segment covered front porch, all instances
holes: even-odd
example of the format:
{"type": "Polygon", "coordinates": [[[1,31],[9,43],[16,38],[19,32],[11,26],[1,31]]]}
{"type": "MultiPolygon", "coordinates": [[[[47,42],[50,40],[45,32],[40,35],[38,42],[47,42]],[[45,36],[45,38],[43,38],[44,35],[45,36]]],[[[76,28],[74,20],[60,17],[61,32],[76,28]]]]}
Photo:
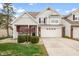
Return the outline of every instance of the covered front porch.
{"type": "Polygon", "coordinates": [[[33,36],[38,36],[38,26],[36,25],[17,25],[16,28],[17,26],[17,30],[18,34],[25,34],[33,36]]]}
{"type": "Polygon", "coordinates": [[[14,28],[15,29],[13,33],[13,35],[14,33],[13,38],[17,38],[19,36],[17,35],[24,34],[25,34],[33,36],[38,36],[38,26],[36,25],[15,25],[14,28]]]}

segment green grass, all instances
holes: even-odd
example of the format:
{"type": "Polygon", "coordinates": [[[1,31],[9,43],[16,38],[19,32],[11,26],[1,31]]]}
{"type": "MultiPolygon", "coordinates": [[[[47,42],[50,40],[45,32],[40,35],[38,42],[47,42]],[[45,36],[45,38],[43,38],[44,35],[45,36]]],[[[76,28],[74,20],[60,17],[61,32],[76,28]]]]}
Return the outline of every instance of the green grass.
{"type": "Polygon", "coordinates": [[[11,56],[37,56],[35,55],[40,56],[46,56],[47,54],[47,53],[43,45],[29,44],[30,45],[19,44],[7,43],[3,43],[5,44],[0,44],[0,55],[11,56]]]}

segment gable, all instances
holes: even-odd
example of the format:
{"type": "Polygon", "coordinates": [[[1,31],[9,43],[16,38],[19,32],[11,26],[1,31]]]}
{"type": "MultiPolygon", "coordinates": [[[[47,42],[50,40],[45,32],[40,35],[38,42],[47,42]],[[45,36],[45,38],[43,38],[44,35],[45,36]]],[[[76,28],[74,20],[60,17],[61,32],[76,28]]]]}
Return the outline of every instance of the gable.
{"type": "Polygon", "coordinates": [[[73,11],[66,16],[64,17],[72,19],[73,17],[73,15],[79,15],[79,9],[77,9],[73,11]]]}
{"type": "Polygon", "coordinates": [[[37,25],[37,23],[34,18],[30,15],[26,13],[25,13],[17,19],[15,21],[13,24],[18,25],[37,25]]]}
{"type": "Polygon", "coordinates": [[[79,9],[77,9],[73,11],[72,14],[79,14],[79,9]]]}
{"type": "Polygon", "coordinates": [[[68,16],[66,16],[62,18],[68,19],[72,21],[73,21],[74,17],[74,15],[78,16],[79,14],[79,9],[77,9],[75,10],[67,15],[68,16]]]}
{"type": "Polygon", "coordinates": [[[46,8],[46,9],[40,12],[37,16],[38,17],[43,17],[53,15],[59,15],[59,13],[55,10],[50,8],[46,8]]]}
{"type": "Polygon", "coordinates": [[[79,21],[73,21],[74,19],[73,20],[74,16],[75,15],[79,15],[79,9],[74,10],[72,13],[71,13],[68,15],[64,17],[66,21],[70,23],[72,25],[79,25],[79,21]]]}

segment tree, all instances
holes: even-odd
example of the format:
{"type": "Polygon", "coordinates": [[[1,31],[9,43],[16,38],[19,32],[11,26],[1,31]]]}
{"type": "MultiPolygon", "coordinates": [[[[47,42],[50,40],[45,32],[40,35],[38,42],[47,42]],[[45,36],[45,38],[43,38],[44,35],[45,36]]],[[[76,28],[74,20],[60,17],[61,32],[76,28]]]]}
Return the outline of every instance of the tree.
{"type": "Polygon", "coordinates": [[[5,24],[5,22],[6,22],[4,18],[7,16],[1,13],[0,14],[0,28],[3,28],[5,24]]]}
{"type": "Polygon", "coordinates": [[[9,30],[12,19],[13,15],[15,14],[14,10],[12,6],[12,3],[5,3],[1,4],[3,5],[2,13],[6,15],[5,20],[6,20],[5,27],[7,31],[7,36],[11,36],[9,34],[9,30]]]}

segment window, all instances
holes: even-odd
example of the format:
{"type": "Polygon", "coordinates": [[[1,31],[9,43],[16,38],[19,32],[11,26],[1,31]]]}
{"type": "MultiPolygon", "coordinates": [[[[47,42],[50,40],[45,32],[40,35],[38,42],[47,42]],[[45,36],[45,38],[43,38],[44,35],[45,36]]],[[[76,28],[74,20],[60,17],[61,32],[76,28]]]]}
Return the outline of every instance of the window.
{"type": "Polygon", "coordinates": [[[53,23],[58,23],[59,21],[59,19],[62,19],[58,16],[51,16],[50,18],[50,22],[53,23]]]}
{"type": "Polygon", "coordinates": [[[33,31],[32,36],[35,36],[35,32],[34,33],[33,31]]]}
{"type": "Polygon", "coordinates": [[[73,20],[79,20],[79,15],[73,15],[73,20]]]}
{"type": "Polygon", "coordinates": [[[41,18],[39,18],[39,23],[41,23],[41,18]]]}
{"type": "Polygon", "coordinates": [[[58,23],[58,20],[51,20],[52,23],[58,23]]]}
{"type": "Polygon", "coordinates": [[[73,20],[75,20],[75,15],[73,15],[73,20]]]}
{"type": "Polygon", "coordinates": [[[41,19],[40,17],[39,19],[39,23],[46,23],[46,19],[48,19],[46,17],[41,19]]]}
{"type": "Polygon", "coordinates": [[[56,30],[56,28],[45,28],[48,30],[56,30]]]}

